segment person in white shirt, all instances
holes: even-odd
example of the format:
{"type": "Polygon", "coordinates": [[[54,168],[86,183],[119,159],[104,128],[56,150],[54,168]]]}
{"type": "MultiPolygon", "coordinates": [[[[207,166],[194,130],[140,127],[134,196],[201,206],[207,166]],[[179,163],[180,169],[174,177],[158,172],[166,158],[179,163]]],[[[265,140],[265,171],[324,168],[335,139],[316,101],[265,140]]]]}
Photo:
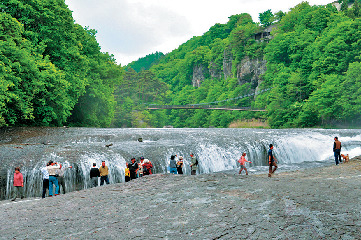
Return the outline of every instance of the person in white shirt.
{"type": "Polygon", "coordinates": [[[57,163],[53,163],[51,160],[49,163],[49,167],[48,165],[47,168],[49,175],[49,197],[52,197],[53,195],[53,185],[55,185],[55,192],[54,196],[60,195],[59,194],[59,187],[57,177],[56,178],[57,173],[57,169],[60,169],[60,167],[57,163]]]}
{"type": "Polygon", "coordinates": [[[49,163],[47,163],[46,167],[44,167],[40,169],[42,174],[43,174],[43,187],[42,198],[45,198],[46,192],[49,188],[49,174],[47,168],[48,165],[49,167],[49,163]]]}

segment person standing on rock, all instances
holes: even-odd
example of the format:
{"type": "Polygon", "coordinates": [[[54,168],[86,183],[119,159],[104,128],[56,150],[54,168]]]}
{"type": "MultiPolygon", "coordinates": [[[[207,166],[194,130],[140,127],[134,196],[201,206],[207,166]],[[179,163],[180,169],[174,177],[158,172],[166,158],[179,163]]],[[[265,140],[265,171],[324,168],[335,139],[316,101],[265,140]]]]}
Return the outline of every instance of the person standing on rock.
{"type": "Polygon", "coordinates": [[[238,161],[240,164],[240,168],[239,173],[240,175],[242,171],[245,170],[246,174],[247,176],[248,174],[248,173],[247,169],[245,165],[246,162],[251,163],[251,162],[246,160],[245,155],[246,157],[246,153],[244,151],[241,157],[238,161]]]}
{"type": "Polygon", "coordinates": [[[269,145],[270,149],[268,151],[268,156],[269,168],[269,172],[268,177],[271,177],[274,172],[275,172],[278,167],[277,164],[277,160],[273,155],[273,145],[271,144],[269,145]]]}
{"type": "Polygon", "coordinates": [[[135,160],[135,158],[132,158],[131,161],[132,162],[128,164],[128,166],[130,173],[130,178],[132,179],[136,179],[138,169],[138,165],[135,160]]]}
{"type": "Polygon", "coordinates": [[[150,175],[152,174],[152,170],[153,166],[149,159],[145,159],[144,161],[143,168],[143,173],[144,177],[146,175],[150,175]]]}
{"type": "Polygon", "coordinates": [[[48,189],[49,191],[49,174],[47,168],[48,165],[49,167],[49,163],[47,163],[46,167],[44,167],[40,169],[42,174],[43,174],[43,185],[42,198],[45,198],[46,192],[48,189]]]}
{"type": "Polygon", "coordinates": [[[96,163],[93,163],[93,166],[90,171],[91,185],[91,187],[98,187],[98,178],[100,177],[100,173],[98,168],[96,167],[96,163]]]}
{"type": "Polygon", "coordinates": [[[144,157],[140,157],[140,162],[138,164],[138,169],[139,167],[138,173],[138,177],[143,177],[143,171],[144,157]]]}
{"type": "Polygon", "coordinates": [[[130,171],[128,167],[128,163],[126,163],[125,174],[125,182],[129,182],[131,180],[130,177],[130,171]]]}
{"type": "Polygon", "coordinates": [[[169,167],[171,175],[172,174],[177,174],[177,163],[175,159],[175,156],[173,155],[171,155],[169,167]]]}
{"type": "Polygon", "coordinates": [[[47,166],[47,168],[49,175],[49,197],[52,197],[53,195],[53,185],[55,185],[55,192],[54,196],[60,195],[59,194],[59,187],[57,177],[56,178],[57,173],[57,169],[60,169],[60,167],[57,163],[53,163],[53,161],[51,161],[49,162],[49,166],[47,166]]]}
{"type": "Polygon", "coordinates": [[[15,170],[13,184],[14,188],[14,192],[12,201],[15,201],[19,194],[22,200],[24,197],[24,192],[23,188],[24,186],[24,182],[22,173],[20,173],[20,168],[18,167],[16,167],[15,170]]]}
{"type": "Polygon", "coordinates": [[[100,186],[104,185],[104,181],[107,183],[105,184],[109,184],[109,177],[108,179],[109,172],[108,168],[105,164],[105,161],[102,161],[102,165],[99,169],[100,175],[100,186]]]}
{"type": "Polygon", "coordinates": [[[341,142],[339,141],[337,135],[334,139],[333,151],[334,153],[335,161],[336,165],[337,165],[342,162],[341,157],[341,142]]]}
{"type": "Polygon", "coordinates": [[[191,170],[191,175],[196,175],[196,172],[198,168],[198,161],[196,157],[195,157],[193,153],[190,154],[191,160],[191,166],[190,164],[191,170]]]}
{"type": "Polygon", "coordinates": [[[177,163],[177,173],[179,174],[183,174],[183,168],[182,170],[183,166],[183,157],[181,156],[179,156],[177,163]]]}
{"type": "Polygon", "coordinates": [[[60,193],[60,186],[63,192],[64,195],[66,191],[65,189],[65,185],[64,174],[66,169],[68,168],[72,168],[72,166],[67,167],[63,167],[60,163],[59,165],[60,167],[57,171],[57,176],[59,187],[59,195],[60,193]]]}

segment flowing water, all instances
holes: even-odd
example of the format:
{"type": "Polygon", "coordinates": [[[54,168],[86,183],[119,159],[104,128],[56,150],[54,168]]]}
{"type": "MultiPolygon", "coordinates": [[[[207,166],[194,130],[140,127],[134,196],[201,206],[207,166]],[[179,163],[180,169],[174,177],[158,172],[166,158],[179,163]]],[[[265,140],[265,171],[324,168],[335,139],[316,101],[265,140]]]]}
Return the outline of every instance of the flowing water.
{"type": "Polygon", "coordinates": [[[274,144],[274,152],[279,164],[279,171],[321,166],[334,164],[332,148],[334,136],[338,136],[342,144],[342,153],[348,153],[350,157],[361,155],[361,130],[288,129],[277,130],[269,129],[137,129],[63,128],[12,128],[0,130],[0,147],[1,151],[0,164],[0,199],[9,198],[12,190],[12,178],[15,167],[19,166],[24,176],[25,184],[24,189],[27,197],[41,196],[42,186],[42,176],[39,170],[50,160],[58,162],[65,166],[73,166],[73,169],[67,169],[65,174],[66,190],[71,191],[90,188],[89,172],[93,162],[97,163],[98,168],[101,164],[101,160],[105,160],[110,172],[109,177],[111,183],[123,182],[125,165],[133,157],[139,158],[141,156],[150,159],[154,166],[153,173],[166,173],[170,156],[176,154],[185,158],[185,174],[190,174],[189,163],[190,159],[189,155],[192,151],[197,156],[199,163],[199,174],[223,171],[232,171],[237,172],[237,161],[243,152],[247,153],[247,159],[252,162],[247,169],[252,173],[267,172],[267,150],[270,143],[274,144]],[[105,147],[109,144],[113,146],[105,147]],[[140,137],[143,141],[139,142],[140,137]]]}

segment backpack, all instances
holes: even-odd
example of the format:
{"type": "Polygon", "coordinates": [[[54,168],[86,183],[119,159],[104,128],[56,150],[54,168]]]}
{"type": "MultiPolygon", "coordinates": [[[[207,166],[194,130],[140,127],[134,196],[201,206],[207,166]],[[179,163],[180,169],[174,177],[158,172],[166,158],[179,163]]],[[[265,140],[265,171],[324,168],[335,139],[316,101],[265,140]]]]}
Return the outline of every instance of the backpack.
{"type": "Polygon", "coordinates": [[[149,169],[147,167],[143,166],[143,175],[148,175],[149,173],[149,169]]]}

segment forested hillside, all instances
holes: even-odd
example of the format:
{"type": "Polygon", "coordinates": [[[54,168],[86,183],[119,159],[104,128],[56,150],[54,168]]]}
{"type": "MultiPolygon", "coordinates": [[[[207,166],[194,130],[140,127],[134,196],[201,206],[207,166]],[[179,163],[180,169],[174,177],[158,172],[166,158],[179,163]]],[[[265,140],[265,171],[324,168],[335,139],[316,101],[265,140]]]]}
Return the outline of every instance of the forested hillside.
{"type": "Polygon", "coordinates": [[[80,126],[109,126],[113,118],[116,103],[113,95],[115,85],[119,84],[123,72],[122,68],[115,63],[113,56],[100,51],[100,47],[95,38],[96,31],[86,28],[74,23],[71,12],[62,0],[35,0],[31,1],[13,0],[2,0],[0,4],[0,117],[0,126],[61,126],[65,124],[80,126]]]}
{"type": "Polygon", "coordinates": [[[2,0],[0,7],[0,126],[47,126],[142,127],[162,127],[168,125],[176,127],[223,127],[236,126],[253,119],[273,128],[300,127],[357,127],[361,119],[361,96],[361,34],[360,1],[343,1],[325,6],[311,6],[306,2],[299,4],[286,13],[266,11],[259,16],[260,23],[254,22],[248,13],[231,16],[226,24],[214,24],[204,35],[194,37],[168,54],[156,52],[134,62],[123,68],[116,63],[112,55],[102,52],[95,37],[96,31],[76,24],[69,9],[63,0],[2,0]],[[265,112],[202,110],[147,110],[148,104],[161,104],[182,105],[199,103],[267,109],[265,112]]]}
{"type": "MultiPolygon", "coordinates": [[[[168,90],[166,94],[153,99],[149,98],[141,103],[173,104],[178,105],[215,102],[220,101],[217,105],[238,106],[248,106],[256,108],[265,108],[267,112],[249,112],[206,110],[146,110],[144,105],[129,108],[138,119],[133,115],[133,123],[145,123],[146,126],[161,127],[165,125],[171,125],[175,127],[228,127],[232,122],[254,118],[267,121],[270,127],[276,128],[293,127],[322,127],[349,126],[354,127],[360,122],[361,60],[361,23],[359,2],[356,0],[351,8],[347,7],[349,1],[340,1],[340,11],[332,4],[325,6],[311,6],[306,2],[299,4],[286,13],[280,12],[274,14],[269,11],[260,14],[261,24],[254,22],[248,13],[231,16],[227,24],[216,24],[202,36],[194,37],[175,50],[161,58],[159,63],[150,68],[153,80],[166,83],[168,90]],[[256,92],[255,96],[238,99],[236,97],[256,92]],[[261,94],[256,93],[263,89],[272,89],[261,94]],[[235,99],[231,101],[222,101],[227,99],[235,99]],[[143,114],[143,119],[138,118],[143,114]]],[[[122,126],[133,126],[130,122],[122,126]]],[[[139,98],[129,97],[138,102],[139,98]]],[[[128,71],[126,75],[132,74],[128,71]]]]}

